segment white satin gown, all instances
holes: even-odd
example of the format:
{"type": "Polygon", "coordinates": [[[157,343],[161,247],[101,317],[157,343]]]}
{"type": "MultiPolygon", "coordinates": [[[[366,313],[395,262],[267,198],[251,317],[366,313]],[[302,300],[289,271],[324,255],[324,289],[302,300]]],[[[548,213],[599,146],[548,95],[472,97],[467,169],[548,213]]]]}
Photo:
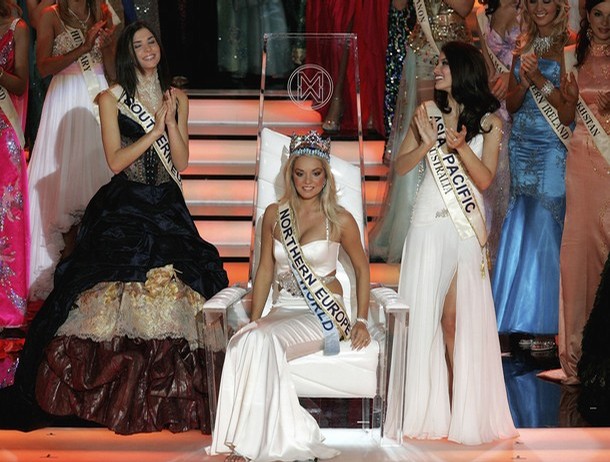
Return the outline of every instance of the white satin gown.
{"type": "MultiPolygon", "coordinates": [[[[323,335],[321,326],[317,318],[307,306],[303,297],[291,295],[285,288],[277,288],[278,276],[290,271],[288,259],[282,243],[274,239],[275,273],[276,279],[273,305],[268,315],[247,325],[232,337],[229,343],[223,367],[217,413],[211,453],[225,453],[233,451],[252,460],[261,461],[291,461],[317,458],[326,459],[338,455],[339,451],[325,446],[317,422],[300,404],[288,368],[289,360],[321,350],[323,346],[323,335]]],[[[305,257],[310,266],[319,277],[335,272],[340,244],[327,240],[316,240],[301,246],[305,257]]]]}

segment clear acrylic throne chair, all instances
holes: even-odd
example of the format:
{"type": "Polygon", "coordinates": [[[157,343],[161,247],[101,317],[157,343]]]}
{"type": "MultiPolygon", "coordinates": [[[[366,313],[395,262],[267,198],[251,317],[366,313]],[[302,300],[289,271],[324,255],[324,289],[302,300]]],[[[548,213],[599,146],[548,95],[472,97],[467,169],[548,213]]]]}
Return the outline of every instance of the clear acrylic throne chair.
{"type": "MultiPolygon", "coordinates": [[[[201,335],[206,335],[209,402],[211,413],[211,421],[214,426],[220,374],[220,366],[217,352],[226,346],[231,335],[249,321],[250,289],[257,267],[260,245],[260,228],[265,208],[280,198],[284,190],[281,168],[286,159],[291,135],[314,129],[321,132],[321,116],[313,107],[320,102],[306,100],[323,94],[323,87],[308,89],[306,97],[299,100],[298,93],[306,83],[328,78],[331,82],[337,71],[330,68],[319,78],[310,72],[323,64],[309,61],[301,65],[295,63],[286,89],[273,90],[268,83],[267,64],[273,63],[276,69],[278,57],[271,50],[285,50],[296,42],[331,50],[342,59],[349,58],[348,70],[355,73],[354,94],[345,93],[345,97],[354,99],[346,105],[357,110],[358,129],[339,134],[340,143],[331,142],[331,168],[336,181],[339,203],[353,215],[359,226],[363,246],[367,249],[366,216],[362,151],[362,135],[360,116],[356,37],[352,34],[265,34],[257,143],[257,159],[250,266],[250,281],[246,284],[226,288],[207,301],[204,305],[200,326],[205,326],[201,335]],[[308,73],[297,74],[305,66],[308,73]],[[301,77],[306,82],[294,83],[301,77]]],[[[352,350],[349,340],[341,342],[341,352],[335,356],[326,356],[320,352],[291,360],[289,364],[298,396],[305,398],[362,398],[362,423],[364,429],[378,429],[376,436],[383,437],[383,417],[385,413],[390,355],[394,356],[394,376],[403,377],[405,364],[408,315],[408,307],[393,289],[373,284],[370,293],[369,330],[374,341],[366,348],[358,351],[352,350]]],[[[355,276],[347,255],[341,249],[336,277],[341,283],[348,312],[355,320],[355,276]]],[[[386,436],[399,441],[400,427],[395,434],[386,436]]],[[[272,289],[264,314],[271,307],[272,289]]],[[[402,390],[395,390],[393,396],[402,397],[402,390]]],[[[397,402],[390,405],[402,407],[402,403],[397,402]]],[[[403,386],[400,379],[395,386],[403,386]]]]}

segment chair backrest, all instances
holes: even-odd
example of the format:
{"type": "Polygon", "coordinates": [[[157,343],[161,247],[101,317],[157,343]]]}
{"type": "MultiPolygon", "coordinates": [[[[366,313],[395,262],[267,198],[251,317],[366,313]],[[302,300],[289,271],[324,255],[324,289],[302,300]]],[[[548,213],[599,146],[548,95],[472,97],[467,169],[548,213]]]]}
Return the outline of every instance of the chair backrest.
{"type": "MultiPolygon", "coordinates": [[[[289,137],[265,127],[260,134],[260,148],[258,164],[258,175],[256,183],[253,237],[253,249],[251,261],[251,277],[253,281],[258,262],[260,249],[260,234],[262,219],[266,207],[277,200],[283,195],[285,188],[281,172],[283,164],[287,159],[287,154],[290,141],[289,137]]],[[[358,224],[363,245],[365,245],[366,218],[364,214],[364,201],[362,178],[360,167],[352,164],[332,154],[332,141],[331,143],[331,168],[336,183],[339,203],[352,214],[358,224]]],[[[337,270],[337,278],[343,287],[344,299],[350,315],[355,316],[355,275],[349,259],[341,248],[337,270]]],[[[270,294],[265,311],[270,307],[271,296],[270,294]]]]}

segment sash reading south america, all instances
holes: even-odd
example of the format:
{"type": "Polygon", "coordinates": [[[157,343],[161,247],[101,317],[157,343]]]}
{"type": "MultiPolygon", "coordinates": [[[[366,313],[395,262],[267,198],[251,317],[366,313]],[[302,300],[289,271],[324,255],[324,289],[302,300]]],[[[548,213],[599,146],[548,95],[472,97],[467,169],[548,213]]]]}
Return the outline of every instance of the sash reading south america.
{"type": "MultiPolygon", "coordinates": [[[[129,98],[121,86],[115,85],[110,89],[111,93],[115,96],[118,102],[118,106],[121,112],[140,125],[147,134],[155,127],[155,119],[136,98],[129,98]]],[[[152,145],[163,165],[174,181],[182,191],[182,184],[180,174],[172,162],[169,141],[165,131],[152,145]]]]}
{"type": "Polygon", "coordinates": [[[339,331],[342,338],[349,339],[351,327],[350,320],[345,308],[333,294],[320,280],[307,263],[304,257],[297,237],[294,231],[293,217],[290,207],[287,203],[279,205],[278,212],[278,219],[284,248],[289,259],[292,272],[299,284],[300,289],[308,305],[320,322],[324,333],[324,355],[331,355],[338,354],[340,349],[339,344],[339,331]]]}

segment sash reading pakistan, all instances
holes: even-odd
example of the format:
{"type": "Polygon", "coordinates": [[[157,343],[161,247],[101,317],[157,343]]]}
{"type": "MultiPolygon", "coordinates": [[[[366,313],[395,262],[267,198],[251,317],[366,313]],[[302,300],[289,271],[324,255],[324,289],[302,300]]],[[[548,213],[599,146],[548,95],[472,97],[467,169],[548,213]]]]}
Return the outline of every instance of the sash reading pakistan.
{"type": "Polygon", "coordinates": [[[299,284],[300,289],[309,307],[318,318],[321,324],[324,335],[324,355],[334,355],[339,353],[339,334],[345,339],[349,338],[351,328],[350,321],[345,308],[333,294],[320,280],[307,263],[302,253],[301,247],[295,232],[292,211],[288,203],[279,205],[278,212],[278,219],[283,244],[290,261],[290,266],[294,276],[299,284]]]}
{"type": "MultiPolygon", "coordinates": [[[[115,85],[110,90],[113,95],[117,98],[119,108],[121,112],[140,125],[146,133],[151,132],[155,125],[155,119],[135,97],[129,98],[121,86],[115,85]]],[[[152,145],[163,165],[174,181],[182,191],[182,184],[180,174],[172,162],[169,141],[165,131],[152,145]]]]}
{"type": "Polygon", "coordinates": [[[428,101],[426,105],[428,116],[437,128],[437,142],[428,152],[426,156],[429,167],[449,213],[461,239],[465,239],[476,235],[481,247],[485,246],[487,239],[486,225],[480,208],[477,202],[473,186],[458,156],[453,152],[445,153],[440,149],[446,142],[445,134],[446,130],[443,117],[441,112],[434,102],[428,101]]]}
{"type": "MultiPolygon", "coordinates": [[[[578,100],[576,107],[576,111],[582,120],[600,153],[609,165],[610,163],[610,138],[590,108],[586,103],[580,94],[578,100]]],[[[573,72],[576,79],[577,75],[575,50],[575,45],[564,48],[564,55],[566,66],[566,73],[573,72]]]]}
{"type": "MultiPolygon", "coordinates": [[[[80,56],[77,60],[80,66],[87,88],[90,99],[93,102],[98,94],[101,90],[97,76],[93,68],[92,57],[89,52],[80,56]]],[[[84,43],[85,39],[81,30],[65,25],[66,29],[75,49],[76,48],[84,43]]],[[[99,124],[99,110],[97,105],[93,103],[93,112],[99,124]]]]}

